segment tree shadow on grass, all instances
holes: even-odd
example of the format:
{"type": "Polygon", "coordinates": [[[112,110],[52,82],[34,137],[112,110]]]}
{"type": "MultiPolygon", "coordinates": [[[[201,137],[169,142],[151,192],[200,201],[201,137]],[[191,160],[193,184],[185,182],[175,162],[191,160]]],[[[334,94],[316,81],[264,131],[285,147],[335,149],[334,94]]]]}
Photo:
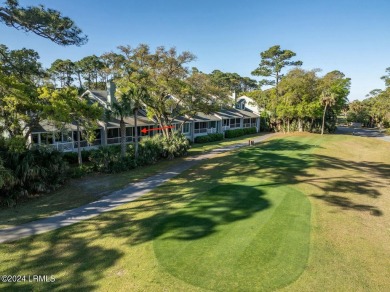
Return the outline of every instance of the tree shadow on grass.
{"type": "Polygon", "coordinates": [[[25,290],[95,290],[99,288],[97,282],[103,276],[105,271],[115,264],[123,255],[122,251],[99,243],[99,240],[107,241],[122,237],[128,244],[135,245],[162,237],[186,241],[199,239],[218,232],[218,226],[249,218],[255,214],[271,207],[270,202],[265,199],[262,186],[246,185],[246,179],[253,177],[269,180],[272,184],[292,185],[302,183],[312,184],[320,189],[321,195],[314,194],[313,197],[344,210],[368,212],[374,216],[382,216],[382,211],[374,206],[355,202],[351,199],[327,193],[333,192],[357,194],[375,199],[380,196],[379,187],[385,186],[385,179],[390,176],[390,165],[385,163],[358,162],[306,152],[319,147],[292,141],[277,140],[267,142],[264,146],[247,148],[237,153],[226,154],[222,157],[209,160],[203,164],[187,171],[172,181],[161,186],[152,193],[142,197],[135,202],[81,223],[54,231],[47,234],[29,238],[19,242],[0,245],[0,253],[6,255],[2,259],[2,274],[11,274],[32,273],[38,275],[54,275],[58,277],[54,283],[21,283],[16,285],[2,282],[2,288],[13,291],[16,287],[25,290]],[[337,171],[338,176],[332,177],[313,175],[309,168],[337,171]],[[367,172],[379,178],[375,180],[364,179],[367,172]],[[352,177],[342,172],[351,170],[360,175],[352,177]],[[235,182],[241,178],[239,183],[228,183],[231,177],[235,182]]]}
{"type": "MultiPolygon", "coordinates": [[[[273,185],[307,183],[316,187],[323,191],[324,195],[315,195],[316,198],[329,198],[328,193],[348,193],[359,196],[364,196],[372,198],[377,198],[381,196],[379,189],[388,186],[387,180],[390,176],[390,164],[379,162],[372,162],[362,161],[358,162],[346,159],[342,159],[332,156],[310,153],[311,149],[320,148],[316,145],[304,144],[300,142],[286,140],[269,141],[266,145],[254,148],[250,148],[240,152],[237,156],[241,159],[240,163],[246,167],[241,167],[241,171],[249,176],[260,171],[272,182],[263,185],[273,185]],[[325,174],[324,176],[314,175],[311,169],[329,171],[338,174],[335,176],[329,176],[325,174]],[[367,174],[371,175],[368,180],[367,174]],[[350,175],[352,170],[353,176],[350,175]]],[[[345,201],[337,200],[333,200],[333,205],[358,211],[370,211],[371,215],[377,216],[383,213],[377,207],[363,204],[355,204],[345,197],[345,201]]],[[[233,172],[227,172],[227,176],[233,172]]]]}
{"type": "Polygon", "coordinates": [[[96,290],[99,286],[95,283],[102,278],[105,270],[114,265],[117,260],[123,256],[123,252],[115,249],[98,245],[91,245],[91,240],[87,237],[75,236],[72,231],[73,227],[66,227],[43,235],[31,237],[15,243],[7,243],[0,245],[0,253],[8,255],[2,261],[2,266],[10,266],[10,268],[2,269],[2,274],[15,275],[31,275],[30,280],[33,280],[32,275],[47,275],[49,280],[52,275],[56,281],[43,282],[29,281],[17,283],[2,283],[2,288],[6,291],[21,290],[26,291],[51,290],[70,291],[74,290],[87,291],[96,290]],[[14,248],[15,244],[17,247],[16,251],[14,248]]]}
{"type": "Polygon", "coordinates": [[[208,236],[216,232],[219,224],[227,224],[253,216],[256,212],[260,212],[270,207],[270,203],[263,197],[264,192],[255,187],[235,184],[224,184],[205,190],[201,187],[196,186],[180,192],[180,186],[167,185],[159,188],[159,193],[163,191],[164,195],[148,195],[140,205],[120,210],[111,211],[109,221],[105,218],[98,217],[106,223],[105,227],[100,230],[100,236],[112,236],[128,238],[130,244],[139,244],[156,239],[161,236],[182,240],[194,240],[208,236]],[[141,212],[152,212],[150,216],[138,218],[141,212]],[[181,203],[176,208],[173,204],[181,197],[181,203]],[[164,192],[170,190],[170,195],[164,192]]]}
{"type": "Polygon", "coordinates": [[[376,216],[382,216],[383,212],[376,207],[374,206],[361,204],[357,204],[353,203],[350,199],[340,196],[334,195],[312,195],[313,198],[319,199],[324,201],[330,205],[340,207],[344,210],[354,210],[359,211],[370,212],[371,215],[376,216]]]}

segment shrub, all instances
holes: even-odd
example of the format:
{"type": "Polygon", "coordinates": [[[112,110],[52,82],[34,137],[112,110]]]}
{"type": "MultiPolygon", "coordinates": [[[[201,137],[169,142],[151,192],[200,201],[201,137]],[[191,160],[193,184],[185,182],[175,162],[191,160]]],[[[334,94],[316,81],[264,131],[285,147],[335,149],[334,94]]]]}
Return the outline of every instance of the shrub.
{"type": "Polygon", "coordinates": [[[4,173],[2,177],[3,184],[0,188],[0,199],[3,204],[11,205],[15,204],[20,197],[47,192],[55,189],[64,183],[68,176],[68,164],[63,160],[62,155],[59,151],[46,148],[38,148],[30,150],[26,150],[22,152],[13,152],[10,150],[2,152],[3,166],[3,171],[6,175],[4,181],[4,173]]]}
{"type": "Polygon", "coordinates": [[[244,130],[242,129],[236,129],[232,130],[226,130],[225,133],[225,137],[228,138],[232,138],[239,137],[244,135],[244,130]]]}
{"type": "Polygon", "coordinates": [[[216,133],[212,134],[207,134],[209,135],[195,137],[195,143],[204,143],[218,141],[223,140],[223,134],[219,133],[216,133]]]}
{"type": "Polygon", "coordinates": [[[257,131],[256,127],[252,127],[250,128],[246,128],[242,129],[244,130],[244,135],[254,134],[258,132],[257,131]]]}
{"type": "Polygon", "coordinates": [[[78,164],[78,153],[76,152],[67,152],[63,153],[63,159],[69,163],[71,165],[78,164]]]}
{"type": "Polygon", "coordinates": [[[74,178],[80,178],[87,174],[91,172],[93,170],[90,167],[86,166],[84,164],[80,166],[78,166],[78,165],[69,169],[69,177],[74,178]]]}
{"type": "MultiPolygon", "coordinates": [[[[161,159],[164,153],[164,149],[163,145],[162,136],[158,135],[155,136],[143,138],[139,144],[139,149],[138,154],[137,165],[143,166],[156,163],[159,159],[161,159]]],[[[133,149],[133,145],[129,145],[131,150],[132,149],[133,149]]],[[[131,151],[134,153],[134,150],[131,151]]]]}
{"type": "MultiPolygon", "coordinates": [[[[64,152],[63,155],[63,159],[69,163],[70,165],[74,165],[78,164],[78,152],[64,152]]],[[[83,150],[81,151],[82,161],[85,162],[90,161],[90,159],[91,153],[95,150],[83,150]]]]}
{"type": "Polygon", "coordinates": [[[169,138],[163,137],[163,144],[162,142],[164,152],[164,156],[168,157],[168,159],[172,159],[175,157],[180,157],[186,155],[190,146],[188,141],[186,137],[182,134],[177,132],[173,132],[169,138]]]}
{"type": "MultiPolygon", "coordinates": [[[[90,152],[90,160],[92,164],[93,169],[96,171],[108,173],[114,172],[114,168],[115,169],[119,168],[118,167],[114,165],[121,162],[120,151],[118,147],[112,146],[104,146],[90,152]]],[[[123,168],[123,166],[120,167],[123,168]]]]}

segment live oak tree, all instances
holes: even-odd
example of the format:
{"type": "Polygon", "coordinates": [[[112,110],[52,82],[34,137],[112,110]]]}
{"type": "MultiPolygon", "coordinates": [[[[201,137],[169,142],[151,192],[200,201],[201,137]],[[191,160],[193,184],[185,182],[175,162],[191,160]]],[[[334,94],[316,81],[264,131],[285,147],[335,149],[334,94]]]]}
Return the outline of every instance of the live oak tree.
{"type": "Polygon", "coordinates": [[[44,38],[46,38],[60,45],[66,46],[71,45],[81,46],[87,42],[87,36],[83,35],[81,29],[76,26],[73,20],[68,17],[63,16],[59,11],[41,6],[43,5],[35,6],[21,7],[17,0],[6,0],[3,6],[0,6],[0,21],[6,25],[21,30],[34,33],[44,38]]]}
{"type": "Polygon", "coordinates": [[[240,94],[243,92],[251,91],[257,89],[258,87],[257,81],[248,77],[243,77],[236,73],[223,72],[219,70],[213,70],[209,75],[212,81],[215,85],[220,87],[229,89],[231,92],[235,92],[236,94],[240,94]]]}
{"type": "Polygon", "coordinates": [[[370,110],[369,102],[368,100],[362,101],[358,100],[354,100],[348,104],[347,121],[350,122],[357,122],[367,124],[370,122],[370,113],[369,108],[370,110]]]}
{"type": "Polygon", "coordinates": [[[175,48],[171,48],[167,49],[162,46],[151,52],[149,46],[142,44],[135,48],[128,46],[123,46],[119,47],[119,53],[122,57],[123,61],[117,69],[118,76],[115,80],[120,83],[127,82],[136,88],[141,87],[147,90],[147,94],[144,95],[141,100],[145,106],[150,117],[156,120],[158,124],[162,126],[162,133],[168,140],[171,136],[171,132],[168,128],[176,118],[184,116],[190,118],[198,112],[209,112],[222,100],[227,96],[226,91],[211,83],[211,78],[206,74],[196,71],[192,72],[185,66],[195,60],[195,56],[189,52],[178,53],[175,48]]]}
{"type": "Polygon", "coordinates": [[[319,88],[319,79],[316,74],[318,70],[307,71],[299,68],[296,68],[289,71],[281,81],[279,87],[279,100],[278,107],[280,111],[285,113],[284,119],[287,123],[287,130],[289,133],[290,127],[290,122],[294,117],[298,122],[298,131],[303,131],[304,119],[310,119],[312,124],[314,119],[317,117],[320,112],[320,103],[318,102],[319,88]]]}
{"type": "Polygon", "coordinates": [[[59,129],[66,129],[67,125],[75,123],[77,128],[78,161],[80,166],[82,164],[81,147],[80,143],[81,141],[81,131],[86,134],[88,143],[92,143],[95,139],[95,131],[98,126],[97,121],[103,117],[103,109],[95,102],[85,99],[79,97],[77,88],[71,87],[67,87],[59,89],[52,87],[45,86],[39,89],[39,98],[43,101],[44,105],[42,108],[45,118],[59,129]]]}
{"type": "Polygon", "coordinates": [[[279,45],[276,45],[271,47],[267,50],[260,53],[261,61],[258,67],[251,74],[255,76],[272,77],[275,79],[271,80],[267,79],[260,80],[260,86],[264,85],[268,85],[275,86],[276,90],[276,94],[278,95],[278,85],[282,76],[281,72],[284,67],[291,66],[298,66],[302,65],[302,61],[292,61],[291,59],[297,55],[294,52],[289,50],[282,50],[279,45]]]}
{"type": "Polygon", "coordinates": [[[324,108],[323,113],[323,119],[322,123],[321,134],[325,133],[324,132],[325,124],[325,116],[327,111],[331,108],[335,115],[337,115],[347,103],[348,99],[347,97],[349,93],[351,82],[350,78],[346,78],[342,72],[336,70],[328,73],[321,78],[319,87],[321,91],[320,101],[324,108]]]}
{"type": "Polygon", "coordinates": [[[386,75],[380,78],[385,81],[386,88],[384,90],[376,89],[372,90],[366,97],[367,97],[360,105],[359,109],[356,108],[354,103],[349,104],[349,109],[348,114],[350,121],[357,121],[362,120],[362,116],[369,120],[370,127],[377,126],[390,128],[390,66],[386,70],[386,75]]]}
{"type": "Polygon", "coordinates": [[[17,50],[9,50],[5,45],[0,45],[0,118],[2,126],[2,130],[8,133],[10,137],[21,136],[27,138],[34,126],[38,125],[39,121],[44,117],[42,114],[42,102],[39,98],[38,90],[40,82],[45,75],[41,65],[38,61],[39,57],[38,53],[32,50],[25,49],[17,50]]]}

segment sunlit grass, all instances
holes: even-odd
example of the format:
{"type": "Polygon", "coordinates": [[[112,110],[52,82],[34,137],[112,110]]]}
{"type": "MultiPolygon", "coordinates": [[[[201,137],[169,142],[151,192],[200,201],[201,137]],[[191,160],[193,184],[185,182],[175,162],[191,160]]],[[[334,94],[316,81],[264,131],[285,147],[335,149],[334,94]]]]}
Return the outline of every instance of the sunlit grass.
{"type": "MultiPolygon", "coordinates": [[[[113,174],[91,174],[79,179],[73,179],[68,182],[58,190],[48,194],[44,194],[26,201],[21,202],[16,206],[12,208],[0,207],[0,229],[47,217],[56,213],[78,207],[93,201],[116,190],[124,188],[129,184],[139,181],[150,176],[164,171],[173,165],[181,163],[183,159],[176,159],[172,161],[160,161],[156,164],[139,168],[125,172],[113,174]]],[[[206,152],[219,147],[243,142],[252,137],[259,136],[259,134],[247,136],[243,138],[226,139],[222,141],[204,144],[193,144],[189,151],[189,156],[196,155],[206,152]]]]}
{"type": "Polygon", "coordinates": [[[372,139],[352,136],[295,134],[276,137],[258,146],[223,154],[191,169],[135,201],[87,221],[45,234],[6,244],[0,245],[1,274],[47,274],[56,276],[55,283],[31,283],[3,284],[2,289],[47,290],[156,291],[268,291],[278,289],[290,291],[386,291],[389,286],[390,272],[388,268],[389,250],[389,233],[390,187],[388,179],[390,175],[390,143],[372,139]]]}

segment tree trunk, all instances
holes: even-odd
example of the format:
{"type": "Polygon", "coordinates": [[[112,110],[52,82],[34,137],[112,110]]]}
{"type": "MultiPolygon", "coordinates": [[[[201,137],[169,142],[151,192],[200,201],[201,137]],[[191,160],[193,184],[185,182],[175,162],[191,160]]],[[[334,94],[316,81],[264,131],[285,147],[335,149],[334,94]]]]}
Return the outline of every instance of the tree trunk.
{"type": "Polygon", "coordinates": [[[311,134],[313,131],[314,124],[315,118],[311,118],[310,129],[311,134]]]}
{"type": "Polygon", "coordinates": [[[134,120],[135,132],[134,139],[135,137],[134,147],[135,159],[139,158],[138,157],[138,130],[137,123],[138,113],[138,109],[135,109],[134,112],[134,120]]]}
{"type": "Polygon", "coordinates": [[[299,132],[303,132],[302,121],[302,119],[300,118],[298,118],[298,130],[299,132]]]}
{"type": "Polygon", "coordinates": [[[83,88],[81,79],[81,75],[78,71],[77,74],[77,75],[79,83],[79,88],[83,88]]]}
{"type": "Polygon", "coordinates": [[[121,140],[121,157],[124,158],[126,154],[126,130],[125,123],[122,117],[120,122],[121,140]]]}
{"type": "Polygon", "coordinates": [[[290,120],[291,119],[287,118],[287,132],[290,133],[290,120]]]}
{"type": "Polygon", "coordinates": [[[81,147],[81,139],[80,130],[79,121],[77,121],[77,134],[78,150],[78,162],[79,166],[82,166],[82,162],[81,147]]]}
{"type": "Polygon", "coordinates": [[[324,133],[325,120],[325,116],[327,108],[327,104],[325,104],[324,110],[323,114],[322,123],[321,135],[325,134],[324,133]]]}

